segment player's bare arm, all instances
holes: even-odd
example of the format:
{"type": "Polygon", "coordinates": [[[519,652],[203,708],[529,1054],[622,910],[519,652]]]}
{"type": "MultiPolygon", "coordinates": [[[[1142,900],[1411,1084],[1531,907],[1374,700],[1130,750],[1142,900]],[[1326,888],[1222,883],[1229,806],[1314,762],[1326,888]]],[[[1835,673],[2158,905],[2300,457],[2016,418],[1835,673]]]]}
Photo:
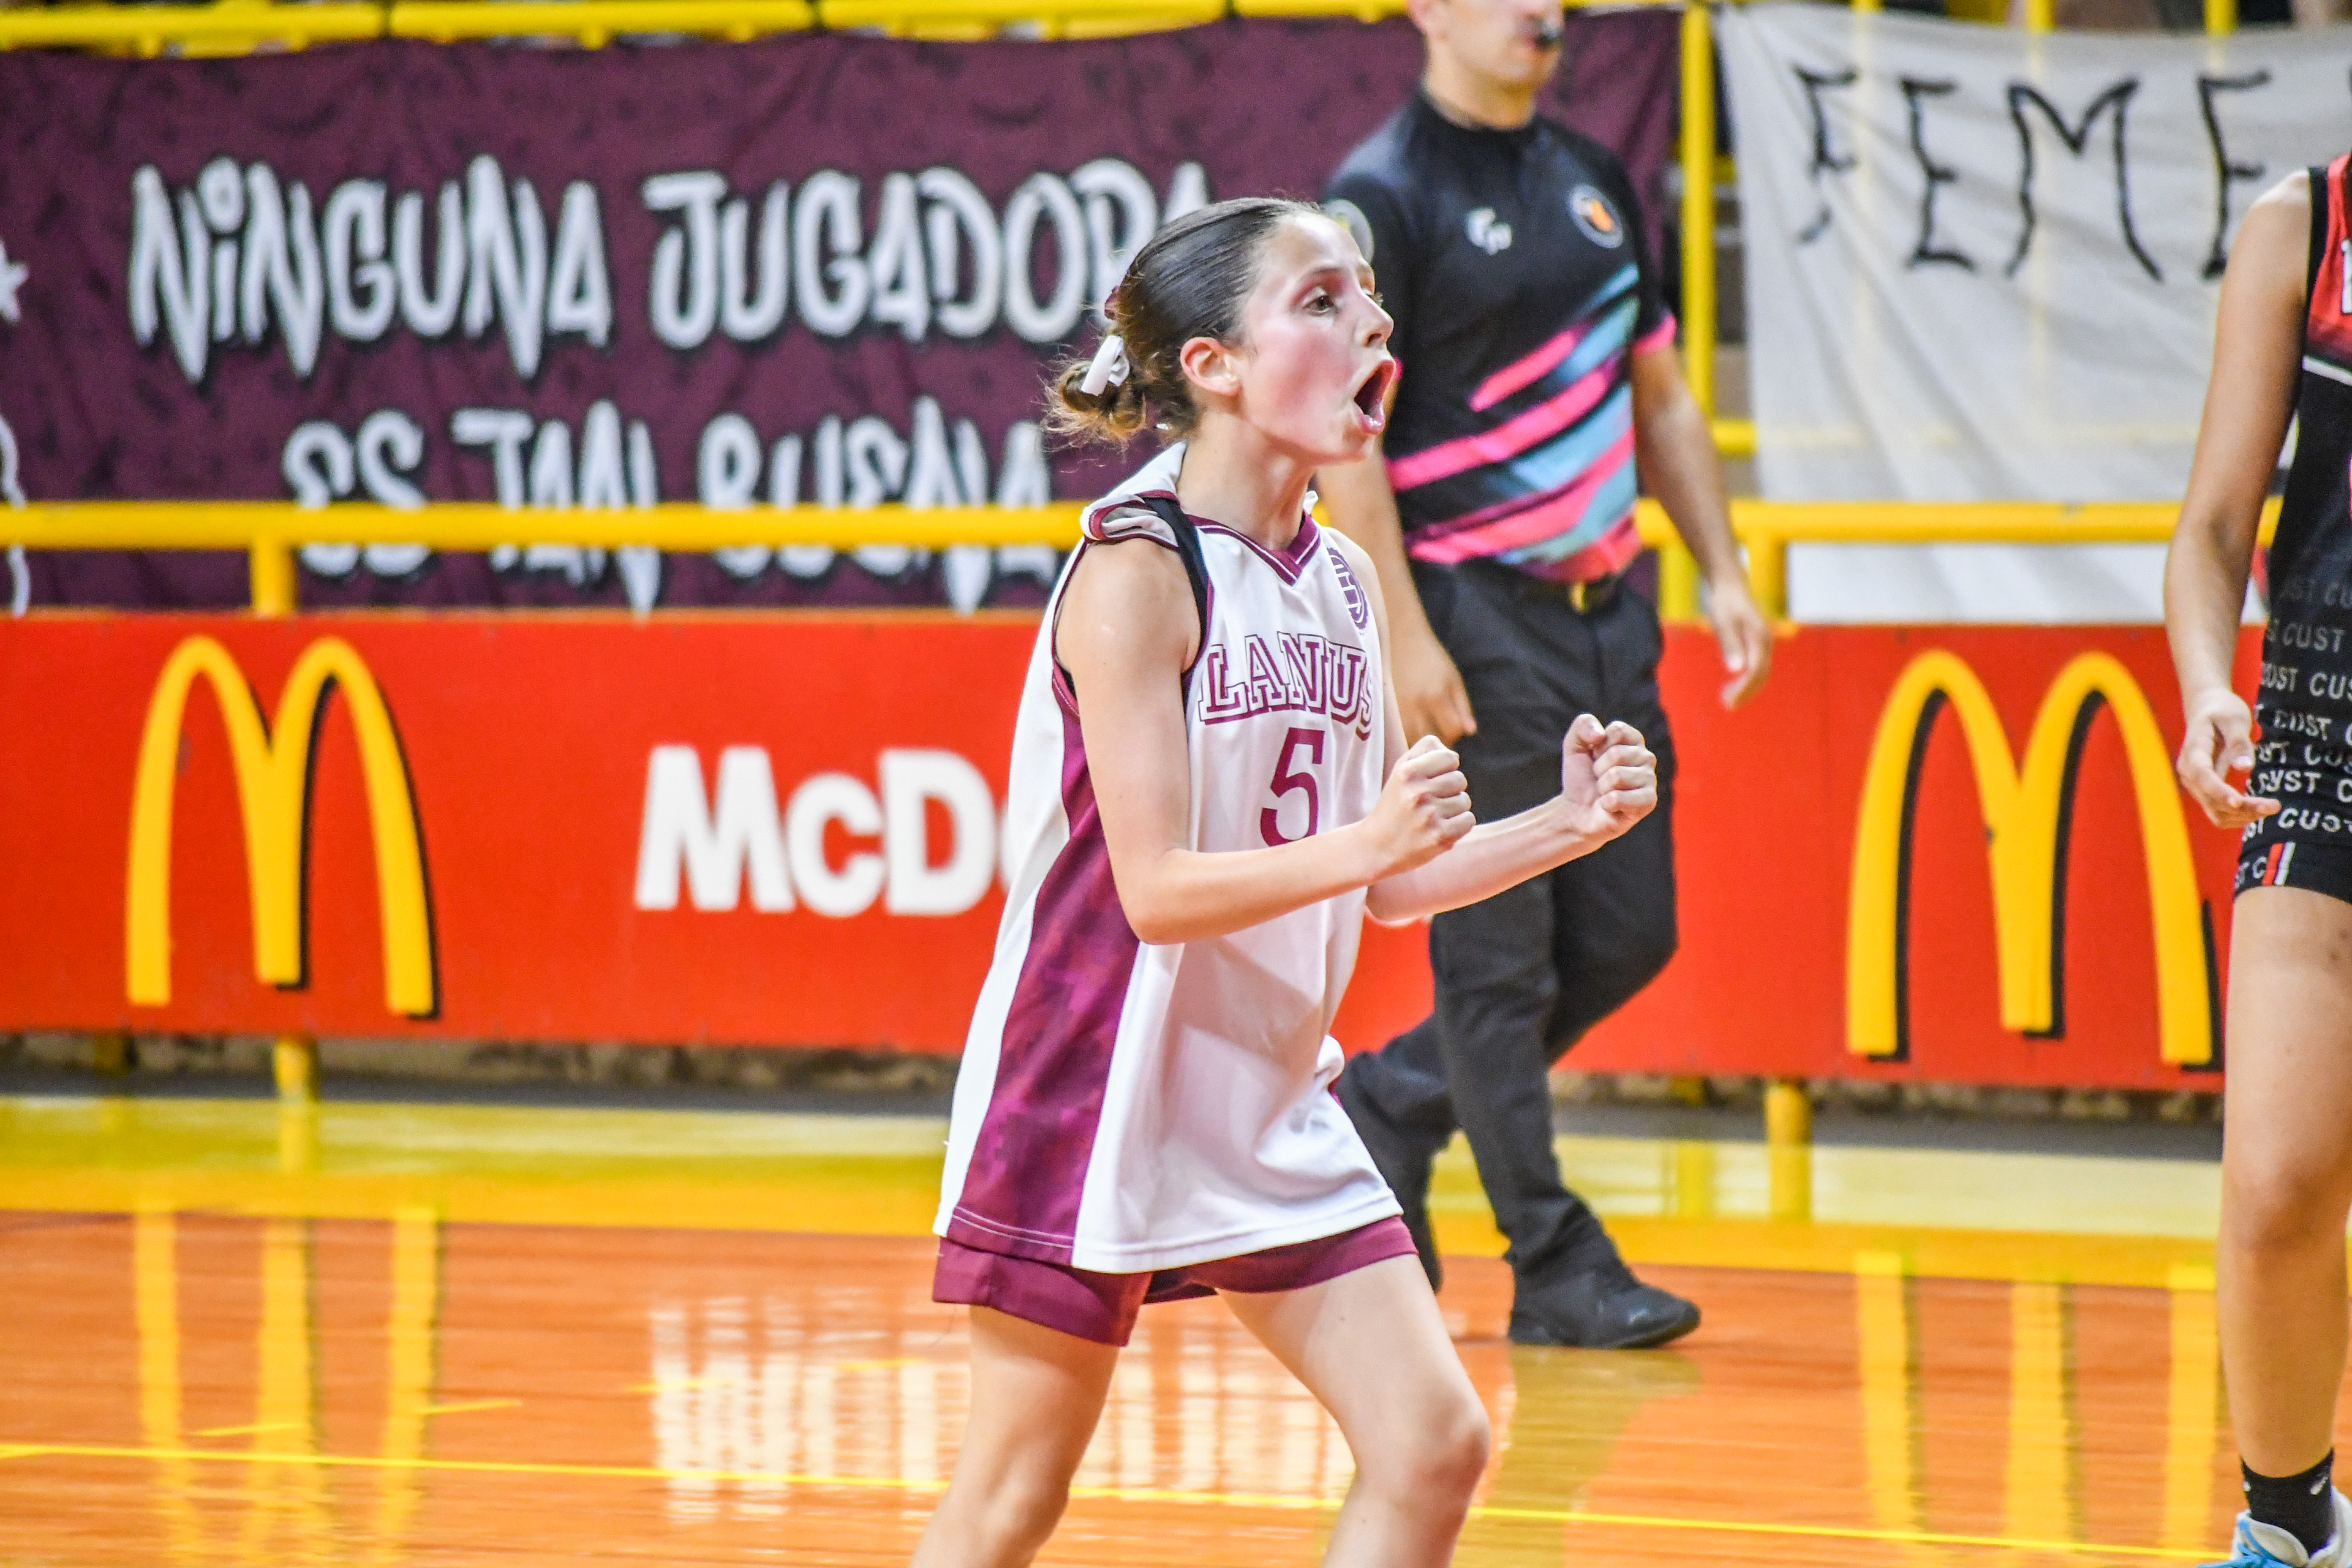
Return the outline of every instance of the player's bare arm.
{"type": "MultiPolygon", "coordinates": [[[[1396,923],[1465,906],[1593,850],[1623,833],[1656,805],[1656,761],[1633,726],[1620,722],[1604,726],[1590,714],[1580,716],[1563,740],[1562,790],[1550,803],[1470,830],[1446,853],[1377,880],[1368,889],[1367,909],[1375,920],[1396,923]]],[[[1437,757],[1452,767],[1454,754],[1426,735],[1409,744],[1392,685],[1385,703],[1385,755],[1391,768],[1391,788],[1410,770],[1437,757]]],[[[1386,596],[1360,547],[1344,539],[1339,545],[1369,589],[1375,630],[1384,650],[1391,645],[1386,596]]]]}
{"type": "Polygon", "coordinates": [[[1144,942],[1169,944],[1224,935],[1381,881],[1443,853],[1473,826],[1465,784],[1450,751],[1428,746],[1395,764],[1373,812],[1363,821],[1276,847],[1211,853],[1189,849],[1190,776],[1180,678],[1195,652],[1200,630],[1181,564],[1173,552],[1146,541],[1088,546],[1062,595],[1055,649],[1076,690],[1080,724],[1115,884],[1130,926],[1144,942]]]}
{"type": "Polygon", "coordinates": [[[1696,560],[1707,588],[1708,610],[1728,678],[1720,693],[1726,707],[1736,707],[1755,692],[1769,673],[1772,652],[1771,629],[1753,597],[1730,526],[1725,480],[1707,418],[1691,393],[1674,346],[1663,343],[1633,353],[1631,369],[1637,465],[1644,484],[1656,496],[1696,560]]]}
{"type": "Polygon", "coordinates": [[[2184,705],[2186,732],[2177,765],[2181,784],[2217,826],[2236,828],[2279,810],[2279,801],[2253,796],[2231,784],[2230,775],[2251,770],[2254,758],[2251,706],[2231,686],[2231,669],[2262,506],[2293,409],[2305,308],[2305,272],[2311,216],[2308,179],[2299,171],[2273,185],[2248,212],[2231,250],[2221,291],[2212,370],[2188,487],[2167,560],[2164,609],[2184,705]]]}

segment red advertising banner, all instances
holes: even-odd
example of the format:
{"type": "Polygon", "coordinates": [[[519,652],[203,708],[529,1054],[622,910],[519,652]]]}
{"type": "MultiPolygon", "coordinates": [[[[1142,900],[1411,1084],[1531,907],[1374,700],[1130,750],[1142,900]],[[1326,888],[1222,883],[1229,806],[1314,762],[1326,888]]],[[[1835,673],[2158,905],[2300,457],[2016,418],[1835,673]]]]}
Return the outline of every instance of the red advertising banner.
{"type": "MultiPolygon", "coordinates": [[[[1014,699],[1036,625],[1029,616],[670,614],[646,619],[589,612],[237,617],[54,614],[0,624],[0,1026],[958,1049],[1002,909],[996,839],[1014,699]]],[[[1711,638],[1672,630],[1664,672],[1681,767],[1675,817],[1684,948],[1660,982],[1574,1050],[1579,1068],[2150,1088],[2217,1088],[2231,840],[2187,813],[2168,780],[2178,701],[2155,628],[1806,627],[1786,637],[1766,694],[1736,714],[1719,709],[1711,638]]],[[[1373,929],[1335,1033],[1360,1049],[1419,1019],[1430,992],[1422,931],[1373,929]]]]}

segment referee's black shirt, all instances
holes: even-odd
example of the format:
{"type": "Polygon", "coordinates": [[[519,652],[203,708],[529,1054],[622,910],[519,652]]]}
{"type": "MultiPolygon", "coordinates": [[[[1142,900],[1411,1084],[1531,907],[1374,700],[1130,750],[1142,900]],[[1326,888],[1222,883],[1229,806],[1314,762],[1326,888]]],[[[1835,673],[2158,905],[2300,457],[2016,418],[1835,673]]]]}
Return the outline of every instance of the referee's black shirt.
{"type": "Polygon", "coordinates": [[[1644,245],[1636,196],[1619,160],[1600,143],[1541,117],[1515,131],[1466,127],[1448,120],[1419,91],[1340,164],[1326,201],[1356,233],[1397,327],[1391,344],[1403,371],[1385,447],[1411,554],[1427,562],[1496,559],[1541,575],[1574,582],[1620,568],[1635,552],[1630,356],[1672,340],[1673,324],[1644,245]]]}

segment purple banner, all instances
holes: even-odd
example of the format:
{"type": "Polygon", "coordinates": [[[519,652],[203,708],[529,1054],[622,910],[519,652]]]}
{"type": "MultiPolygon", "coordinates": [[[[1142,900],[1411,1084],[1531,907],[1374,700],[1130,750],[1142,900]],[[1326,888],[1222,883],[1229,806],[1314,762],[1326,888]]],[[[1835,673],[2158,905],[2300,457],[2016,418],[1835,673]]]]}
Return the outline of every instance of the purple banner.
{"type": "MultiPolygon", "coordinates": [[[[835,34],[595,49],[381,42],[234,59],[147,61],[20,52],[0,55],[0,507],[12,498],[294,499],[308,504],[468,499],[555,509],[698,499],[711,506],[1034,504],[1098,486],[1111,464],[1047,447],[1036,424],[1044,368],[1088,334],[1093,307],[1158,225],[1207,200],[1262,192],[1315,195],[1333,165],[1412,90],[1421,46],[1406,23],[1233,21],[1177,32],[1092,42],[914,43],[835,34]]],[[[302,552],[304,604],[957,604],[1034,602],[1055,566],[1051,551],[608,552],[546,547],[471,555],[318,545],[302,552]]],[[[1657,217],[1677,84],[1677,17],[1653,9],[1575,15],[1547,110],[1617,148],[1657,217]]],[[[36,604],[215,606],[244,601],[240,556],[12,553],[11,596],[36,604]]]]}

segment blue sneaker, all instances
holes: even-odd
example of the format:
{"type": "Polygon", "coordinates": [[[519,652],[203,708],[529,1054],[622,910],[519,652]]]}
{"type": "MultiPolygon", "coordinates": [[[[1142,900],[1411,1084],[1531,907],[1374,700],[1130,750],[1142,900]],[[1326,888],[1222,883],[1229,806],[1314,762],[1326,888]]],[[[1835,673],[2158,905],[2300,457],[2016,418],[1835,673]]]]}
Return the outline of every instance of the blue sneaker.
{"type": "Polygon", "coordinates": [[[2347,1542],[2352,1542],[2352,1504],[2340,1490],[2333,1493],[2335,1528],[2326,1544],[2316,1552],[2308,1552],[2298,1539],[2287,1531],[2253,1520],[2249,1513],[2242,1512],[2236,1518],[2231,1558],[2207,1568],[2347,1568],[2347,1542]]]}

